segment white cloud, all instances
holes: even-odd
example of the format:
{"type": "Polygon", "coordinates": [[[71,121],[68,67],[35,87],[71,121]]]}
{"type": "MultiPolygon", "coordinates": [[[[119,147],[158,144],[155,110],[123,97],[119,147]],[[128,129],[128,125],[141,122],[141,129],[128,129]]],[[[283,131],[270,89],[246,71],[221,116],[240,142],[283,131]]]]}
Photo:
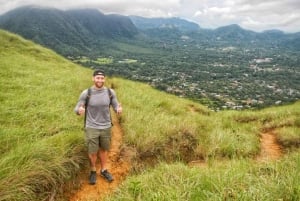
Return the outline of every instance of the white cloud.
{"type": "MultiPolygon", "coordinates": [[[[284,31],[291,32],[300,31],[300,4],[299,0],[213,0],[161,0],[157,1],[149,0],[132,0],[130,1],[118,0],[47,0],[40,0],[38,5],[63,9],[88,8],[95,8],[104,13],[117,13],[123,15],[137,15],[147,17],[179,17],[196,22],[203,28],[216,28],[220,26],[225,26],[231,24],[238,24],[244,28],[259,31],[270,29],[280,29],[284,31]]],[[[1,14],[17,7],[32,4],[37,4],[35,0],[0,0],[0,14],[1,14]]]]}
{"type": "Polygon", "coordinates": [[[192,15],[193,20],[199,22],[200,26],[212,28],[223,26],[230,24],[238,24],[244,28],[253,30],[258,31],[262,31],[268,29],[280,29],[289,32],[293,32],[300,31],[300,27],[299,25],[300,21],[299,17],[300,9],[300,2],[297,0],[263,0],[265,1],[257,0],[225,0],[223,3],[219,2],[216,5],[215,2],[206,4],[206,7],[202,7],[202,9],[195,11],[193,17],[192,15]]]}

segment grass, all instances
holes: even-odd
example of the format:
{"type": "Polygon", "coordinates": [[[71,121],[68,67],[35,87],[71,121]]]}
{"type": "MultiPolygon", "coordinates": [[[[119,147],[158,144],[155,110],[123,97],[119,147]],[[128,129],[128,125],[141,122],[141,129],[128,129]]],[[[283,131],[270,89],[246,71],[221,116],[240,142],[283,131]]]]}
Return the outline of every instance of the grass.
{"type": "Polygon", "coordinates": [[[248,160],[234,160],[223,163],[216,162],[210,168],[191,168],[181,163],[175,163],[171,164],[161,163],[154,169],[150,169],[145,171],[141,174],[128,178],[114,194],[104,199],[108,201],[112,200],[117,201],[141,200],[145,201],[156,200],[188,200],[197,201],[208,200],[212,201],[225,200],[264,200],[268,201],[279,200],[300,200],[300,187],[299,182],[300,161],[299,152],[285,158],[281,161],[270,163],[258,164],[248,160]]]}
{"type": "MultiPolygon", "coordinates": [[[[207,108],[190,100],[179,98],[156,90],[147,85],[118,78],[109,78],[107,84],[115,89],[124,110],[121,121],[124,133],[124,147],[131,147],[137,152],[133,162],[137,171],[132,173],[116,193],[106,199],[111,200],[250,200],[254,198],[258,200],[299,200],[299,153],[289,154],[283,160],[273,163],[257,164],[251,159],[260,152],[260,133],[273,131],[288,151],[290,147],[299,147],[299,131],[300,123],[299,116],[300,102],[287,106],[275,107],[257,111],[232,111],[212,112],[207,108]],[[201,169],[191,168],[185,164],[192,160],[202,160],[210,162],[208,168],[201,169]],[[218,159],[225,162],[221,164],[218,159]]],[[[82,118],[78,118],[73,111],[80,92],[91,85],[91,70],[84,68],[64,59],[53,52],[9,33],[0,30],[0,102],[0,201],[13,200],[44,200],[51,199],[62,193],[61,188],[66,181],[72,181],[75,176],[87,162],[86,152],[82,132],[82,118]]]]}
{"type": "Polygon", "coordinates": [[[0,200],[38,200],[49,198],[54,193],[60,190],[61,185],[72,177],[86,161],[86,157],[84,151],[84,144],[82,141],[81,125],[73,112],[73,108],[77,98],[73,95],[79,92],[84,86],[79,81],[81,76],[85,74],[88,79],[90,71],[78,67],[52,52],[14,35],[1,31],[0,36],[1,45],[0,50],[0,86],[1,94],[0,98],[1,102],[0,109],[0,146],[0,153],[1,157],[0,168],[0,200]]]}

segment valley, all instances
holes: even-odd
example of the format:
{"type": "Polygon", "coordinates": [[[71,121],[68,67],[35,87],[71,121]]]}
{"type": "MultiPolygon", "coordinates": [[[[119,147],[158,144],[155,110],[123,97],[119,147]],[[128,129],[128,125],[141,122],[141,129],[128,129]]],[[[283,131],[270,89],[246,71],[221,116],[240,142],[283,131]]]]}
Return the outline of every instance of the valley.
{"type": "MultiPolygon", "coordinates": [[[[186,39],[181,41],[176,45],[170,44],[160,47],[155,51],[149,47],[149,53],[139,53],[141,54],[127,53],[127,57],[110,55],[107,59],[111,61],[99,63],[96,57],[83,61],[78,56],[76,62],[88,67],[95,68],[101,68],[108,72],[111,76],[120,76],[133,80],[145,82],[158,89],[182,97],[191,99],[206,105],[215,111],[227,109],[255,109],[262,108],[273,105],[279,105],[294,102],[300,98],[300,62],[299,60],[300,52],[293,52],[278,46],[270,47],[240,46],[223,46],[203,44],[196,41],[186,39]]],[[[159,46],[158,42],[155,46],[159,46]]]]}
{"type": "Polygon", "coordinates": [[[279,30],[272,30],[261,32],[257,32],[246,30],[235,24],[213,29],[204,29],[195,23],[177,18],[144,18],[136,16],[106,15],[95,9],[82,9],[65,11],[48,8],[27,6],[18,8],[0,16],[0,28],[19,34],[24,37],[49,48],[75,62],[90,68],[102,68],[111,76],[116,76],[147,83],[157,89],[186,98],[191,99],[207,106],[214,111],[230,109],[240,110],[245,109],[257,109],[275,105],[289,104],[300,99],[300,33],[285,33],[279,30]]]}

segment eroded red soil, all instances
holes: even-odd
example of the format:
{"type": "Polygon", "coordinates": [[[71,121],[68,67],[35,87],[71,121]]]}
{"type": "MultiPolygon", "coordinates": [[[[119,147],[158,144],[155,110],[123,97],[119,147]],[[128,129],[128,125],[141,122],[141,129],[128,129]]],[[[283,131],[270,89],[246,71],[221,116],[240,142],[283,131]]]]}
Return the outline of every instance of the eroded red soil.
{"type": "Polygon", "coordinates": [[[261,136],[261,151],[257,158],[258,162],[259,161],[276,160],[282,156],[282,147],[278,144],[277,139],[275,134],[271,132],[266,132],[268,133],[262,133],[261,136]]]}

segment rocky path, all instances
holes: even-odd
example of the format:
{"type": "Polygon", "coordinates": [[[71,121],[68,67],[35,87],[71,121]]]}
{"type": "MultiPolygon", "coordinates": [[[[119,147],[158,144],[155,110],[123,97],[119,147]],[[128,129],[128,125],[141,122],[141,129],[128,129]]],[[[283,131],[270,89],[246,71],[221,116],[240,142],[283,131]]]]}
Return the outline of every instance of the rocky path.
{"type": "MultiPolygon", "coordinates": [[[[267,162],[267,161],[279,159],[282,155],[282,148],[277,141],[276,135],[272,132],[266,132],[261,134],[260,142],[261,150],[259,154],[255,159],[258,162],[267,162]]],[[[207,163],[203,160],[195,160],[197,161],[192,161],[187,165],[194,167],[207,167],[207,163]]]]}

